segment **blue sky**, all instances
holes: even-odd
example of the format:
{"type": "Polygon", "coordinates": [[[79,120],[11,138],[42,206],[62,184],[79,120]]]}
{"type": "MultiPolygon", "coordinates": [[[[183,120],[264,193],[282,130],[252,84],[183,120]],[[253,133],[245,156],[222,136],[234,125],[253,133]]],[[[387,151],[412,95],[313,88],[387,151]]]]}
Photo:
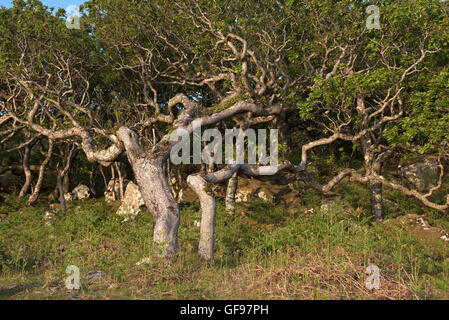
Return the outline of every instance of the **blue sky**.
{"type": "MultiPolygon", "coordinates": [[[[41,0],[41,2],[45,5],[49,7],[62,8],[66,9],[68,6],[73,5],[79,5],[85,2],[85,0],[41,0]]],[[[11,7],[12,5],[12,0],[0,0],[0,6],[11,7]]]]}

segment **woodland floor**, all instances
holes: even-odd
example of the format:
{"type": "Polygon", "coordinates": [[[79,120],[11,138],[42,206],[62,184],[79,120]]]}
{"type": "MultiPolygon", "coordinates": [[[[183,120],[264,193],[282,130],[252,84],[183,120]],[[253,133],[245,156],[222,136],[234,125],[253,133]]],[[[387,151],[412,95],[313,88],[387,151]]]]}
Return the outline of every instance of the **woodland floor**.
{"type": "Polygon", "coordinates": [[[30,207],[15,195],[2,195],[7,199],[0,206],[0,286],[0,299],[449,299],[449,243],[441,239],[439,233],[449,229],[449,220],[444,214],[424,209],[416,202],[393,193],[386,195],[386,220],[374,223],[370,221],[367,191],[356,186],[344,185],[337,192],[347,195],[327,210],[321,209],[321,198],[313,192],[308,192],[302,196],[297,208],[287,208],[259,201],[239,205],[235,216],[224,213],[222,201],[219,201],[216,225],[216,259],[210,263],[201,262],[196,254],[200,231],[195,222],[200,220],[199,204],[181,205],[181,224],[179,230],[179,256],[169,261],[150,258],[147,264],[135,265],[150,254],[153,220],[148,212],[142,213],[135,219],[121,224],[123,218],[114,214],[117,204],[109,205],[102,199],[71,202],[66,214],[58,213],[54,225],[46,226],[43,219],[49,205],[43,201],[34,207],[30,207]],[[65,288],[66,268],[70,265],[78,266],[81,273],[81,290],[71,292],[65,288]],[[380,267],[380,290],[369,290],[364,286],[368,275],[364,272],[370,263],[380,267]],[[433,227],[425,232],[413,221],[422,216],[433,227]],[[4,290],[8,285],[33,285],[26,290],[4,290]]]}

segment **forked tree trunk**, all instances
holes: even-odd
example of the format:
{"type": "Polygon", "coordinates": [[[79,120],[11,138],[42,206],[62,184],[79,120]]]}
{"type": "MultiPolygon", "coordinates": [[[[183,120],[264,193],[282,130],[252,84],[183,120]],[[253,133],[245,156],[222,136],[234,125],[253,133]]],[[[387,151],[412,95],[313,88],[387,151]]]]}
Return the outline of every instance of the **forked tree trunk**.
{"type": "Polygon", "coordinates": [[[235,213],[236,201],[235,202],[236,193],[238,185],[238,174],[236,171],[231,178],[229,180],[227,185],[225,203],[226,208],[226,212],[230,214],[234,214],[235,213]]]}
{"type": "Polygon", "coordinates": [[[153,156],[146,153],[139,146],[137,134],[131,130],[123,127],[117,133],[118,138],[122,141],[125,147],[127,156],[132,168],[143,199],[147,208],[153,215],[155,222],[153,238],[155,251],[157,255],[167,258],[174,256],[177,252],[178,247],[177,238],[180,217],[178,205],[171,192],[166,174],[163,168],[163,164],[166,159],[165,155],[153,156]]]}
{"type": "Polygon", "coordinates": [[[187,181],[190,186],[196,193],[200,199],[202,214],[200,232],[200,239],[198,252],[201,259],[208,260],[212,260],[213,258],[215,240],[214,235],[216,211],[216,202],[214,194],[210,184],[209,184],[198,174],[194,175],[190,175],[187,179],[187,181]]]}

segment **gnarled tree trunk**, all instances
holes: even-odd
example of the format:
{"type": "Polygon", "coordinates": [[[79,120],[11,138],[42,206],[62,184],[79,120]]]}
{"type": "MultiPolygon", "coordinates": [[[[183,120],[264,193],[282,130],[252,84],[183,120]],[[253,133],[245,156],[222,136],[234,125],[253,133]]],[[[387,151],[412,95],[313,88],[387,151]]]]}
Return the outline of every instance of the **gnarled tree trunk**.
{"type": "Polygon", "coordinates": [[[188,176],[187,182],[196,193],[200,199],[202,214],[200,231],[199,254],[200,258],[207,260],[212,260],[213,258],[215,240],[214,235],[216,211],[216,203],[214,194],[210,184],[209,184],[198,174],[188,176]]]}
{"type": "Polygon", "coordinates": [[[155,220],[154,235],[153,233],[154,248],[157,254],[167,258],[174,256],[177,252],[178,247],[177,236],[180,218],[179,209],[178,205],[171,192],[166,174],[163,165],[166,159],[166,154],[162,155],[150,155],[146,153],[140,148],[137,135],[131,130],[127,128],[121,128],[118,132],[118,136],[125,146],[127,156],[132,168],[143,199],[146,206],[152,214],[155,220]]]}

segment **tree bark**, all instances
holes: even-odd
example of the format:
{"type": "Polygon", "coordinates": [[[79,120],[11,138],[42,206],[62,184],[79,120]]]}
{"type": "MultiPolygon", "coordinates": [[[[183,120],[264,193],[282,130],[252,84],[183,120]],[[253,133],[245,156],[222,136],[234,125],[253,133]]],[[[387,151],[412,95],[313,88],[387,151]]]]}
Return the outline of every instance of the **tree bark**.
{"type": "Polygon", "coordinates": [[[66,211],[66,204],[64,195],[63,184],[63,172],[59,171],[59,164],[58,167],[57,182],[57,186],[59,197],[59,201],[61,205],[61,210],[64,214],[66,211]]]}
{"type": "Polygon", "coordinates": [[[91,193],[92,193],[95,198],[96,194],[95,181],[97,166],[93,164],[91,172],[89,174],[89,189],[91,193]]]}
{"type": "Polygon", "coordinates": [[[229,180],[227,185],[225,203],[226,208],[226,212],[231,215],[235,213],[235,209],[236,205],[235,198],[238,185],[238,172],[235,172],[231,178],[229,180]]]}
{"type": "Polygon", "coordinates": [[[178,205],[174,198],[169,186],[167,178],[163,168],[161,159],[149,159],[143,157],[130,160],[141,194],[146,206],[153,215],[155,222],[154,233],[153,238],[157,254],[168,258],[174,256],[177,252],[178,247],[177,240],[177,236],[180,217],[178,205]]]}
{"type": "Polygon", "coordinates": [[[23,168],[25,176],[25,182],[23,185],[19,194],[19,197],[24,197],[28,192],[30,188],[31,184],[32,175],[31,173],[29,161],[30,161],[30,155],[32,146],[28,145],[26,145],[24,150],[23,163],[23,168]]]}
{"type": "Polygon", "coordinates": [[[70,192],[70,176],[69,170],[64,176],[62,182],[63,190],[64,194],[70,192]]]}
{"type": "MultiPolygon", "coordinates": [[[[117,162],[115,162],[115,167],[118,175],[119,183],[119,192],[120,200],[123,201],[124,197],[124,184],[122,172],[121,164],[117,162]]],[[[114,182],[114,187],[115,185],[115,180],[114,182]]]]}
{"type": "Polygon", "coordinates": [[[187,181],[190,186],[196,193],[200,199],[202,214],[200,232],[200,239],[198,252],[201,259],[206,260],[212,260],[213,258],[215,240],[214,235],[216,211],[216,200],[212,188],[212,184],[208,184],[199,174],[191,175],[187,178],[187,181]]]}
{"type": "Polygon", "coordinates": [[[48,151],[46,157],[42,163],[40,167],[38,179],[34,188],[33,192],[28,201],[28,204],[32,204],[36,202],[39,196],[43,181],[44,177],[45,170],[51,158],[53,151],[53,141],[49,139],[49,146],[48,151]]]}
{"type": "MultiPolygon", "coordinates": [[[[379,154],[375,147],[376,147],[378,143],[370,131],[360,138],[361,147],[364,157],[364,163],[366,174],[371,177],[373,173],[376,175],[380,175],[382,170],[383,158],[386,158],[388,153],[379,154]]],[[[371,212],[376,220],[382,220],[384,215],[383,208],[382,183],[374,179],[370,179],[370,198],[371,212]]],[[[364,118],[363,123],[366,128],[369,123],[365,106],[365,102],[363,97],[358,97],[357,102],[357,113],[364,118]]]]}
{"type": "Polygon", "coordinates": [[[77,154],[79,150],[75,145],[70,146],[68,144],[64,152],[61,148],[60,151],[61,157],[63,160],[64,165],[63,172],[62,180],[61,181],[62,187],[64,194],[69,193],[70,191],[70,172],[72,165],[72,163],[77,154]]]}
{"type": "Polygon", "coordinates": [[[130,129],[123,127],[118,132],[118,137],[124,144],[127,156],[133,170],[137,184],[141,193],[146,206],[153,215],[155,222],[153,238],[154,244],[154,250],[157,255],[169,258],[175,255],[178,249],[177,236],[179,225],[180,217],[178,205],[171,192],[166,174],[163,165],[166,159],[166,155],[149,155],[140,148],[137,135],[130,129]]]}
{"type": "Polygon", "coordinates": [[[382,187],[382,183],[380,182],[375,182],[371,181],[370,184],[370,193],[371,211],[373,215],[376,220],[382,220],[384,215],[383,210],[383,204],[382,187]]]}
{"type": "Polygon", "coordinates": [[[108,183],[105,175],[103,169],[103,167],[100,163],[99,165],[99,169],[103,179],[104,187],[105,191],[107,189],[108,183]]]}

